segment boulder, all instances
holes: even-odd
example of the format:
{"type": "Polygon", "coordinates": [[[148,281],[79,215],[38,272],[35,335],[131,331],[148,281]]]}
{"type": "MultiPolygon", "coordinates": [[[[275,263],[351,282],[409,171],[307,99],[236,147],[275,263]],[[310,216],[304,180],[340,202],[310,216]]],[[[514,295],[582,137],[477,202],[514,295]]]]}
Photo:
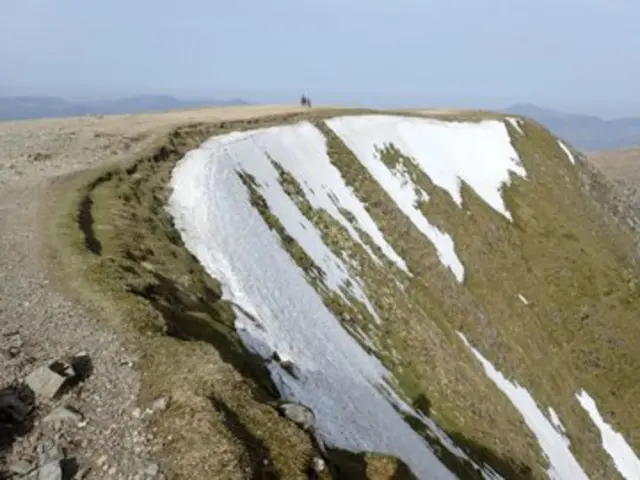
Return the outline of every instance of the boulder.
{"type": "Polygon", "coordinates": [[[35,402],[35,395],[31,388],[24,384],[17,384],[0,389],[0,448],[12,444],[17,437],[26,435],[33,427],[34,422],[35,402]]]}
{"type": "Polygon", "coordinates": [[[25,422],[27,418],[32,412],[35,405],[35,397],[33,389],[24,384],[15,384],[0,390],[0,423],[5,425],[10,424],[15,425],[25,422]]]}

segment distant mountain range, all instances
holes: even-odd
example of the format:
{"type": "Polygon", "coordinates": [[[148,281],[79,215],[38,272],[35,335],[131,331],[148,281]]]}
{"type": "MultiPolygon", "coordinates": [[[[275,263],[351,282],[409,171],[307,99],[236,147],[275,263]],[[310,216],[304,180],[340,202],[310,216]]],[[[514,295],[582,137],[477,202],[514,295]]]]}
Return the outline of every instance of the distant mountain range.
{"type": "MultiPolygon", "coordinates": [[[[248,105],[247,101],[240,99],[223,100],[206,98],[192,99],[181,99],[166,95],[137,95],[107,100],[85,101],[74,101],[55,96],[0,96],[0,120],[11,120],[92,115],[129,114],[177,109],[217,106],[248,105]]],[[[634,147],[640,147],[640,118],[625,118],[605,120],[596,116],[572,114],[549,109],[526,103],[512,105],[502,111],[506,113],[520,115],[536,120],[577,148],[586,151],[596,151],[634,147]]]]}
{"type": "Polygon", "coordinates": [[[595,116],[571,114],[544,108],[531,104],[517,104],[506,108],[505,112],[524,116],[534,119],[577,148],[586,151],[596,151],[634,147],[640,146],[640,118],[622,118],[610,120],[604,120],[595,116]]]}
{"type": "Polygon", "coordinates": [[[35,118],[117,114],[127,114],[188,108],[233,105],[244,105],[249,103],[240,99],[221,100],[211,99],[194,99],[186,100],[164,95],[139,95],[108,100],[86,101],[73,101],[54,96],[0,96],[0,120],[36,119],[35,118]]]}

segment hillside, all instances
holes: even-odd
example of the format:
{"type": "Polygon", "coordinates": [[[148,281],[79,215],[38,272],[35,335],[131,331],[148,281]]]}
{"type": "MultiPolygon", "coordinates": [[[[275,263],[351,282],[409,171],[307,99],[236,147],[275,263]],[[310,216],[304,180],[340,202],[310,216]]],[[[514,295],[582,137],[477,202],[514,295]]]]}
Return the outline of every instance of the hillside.
{"type": "Polygon", "coordinates": [[[130,150],[119,162],[58,181],[54,216],[50,216],[56,274],[78,299],[95,304],[114,328],[140,348],[140,403],[169,398],[168,408],[152,418],[153,437],[164,440],[158,457],[168,478],[639,478],[640,412],[634,402],[639,376],[638,272],[634,216],[616,210],[610,186],[582,157],[538,124],[495,114],[442,112],[436,115],[396,112],[313,110],[234,120],[202,118],[147,137],[142,149],[130,150]]]}
{"type": "Polygon", "coordinates": [[[566,140],[582,150],[587,151],[592,151],[627,148],[640,146],[640,118],[621,118],[605,120],[596,116],[571,114],[544,108],[529,104],[516,104],[505,109],[506,113],[525,116],[533,119],[541,123],[556,135],[566,140]]]}
{"type": "Polygon", "coordinates": [[[626,148],[628,149],[609,150],[593,152],[589,153],[589,159],[612,180],[616,182],[626,182],[630,186],[640,180],[640,148],[626,148]]]}

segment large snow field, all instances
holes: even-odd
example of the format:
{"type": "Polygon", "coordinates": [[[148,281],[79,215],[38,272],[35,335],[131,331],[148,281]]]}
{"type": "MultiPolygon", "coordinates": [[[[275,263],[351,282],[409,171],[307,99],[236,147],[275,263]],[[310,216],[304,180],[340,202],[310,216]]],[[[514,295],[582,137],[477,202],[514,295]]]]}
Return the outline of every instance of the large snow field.
{"type": "Polygon", "coordinates": [[[367,354],[339,323],[283,247],[277,234],[271,231],[249,200],[249,193],[237,175],[239,171],[248,171],[254,175],[272,210],[289,232],[336,283],[349,276],[320,240],[319,233],[303,216],[279,186],[275,170],[262,149],[280,129],[216,136],[182,159],[174,170],[171,183],[173,190],[168,207],[187,247],[199,260],[209,274],[224,285],[224,297],[239,306],[237,328],[249,347],[266,357],[274,351],[294,362],[299,372],[296,379],[274,362],[268,365],[283,397],[308,405],[316,415],[318,436],[329,444],[356,451],[369,450],[390,453],[403,459],[422,478],[451,479],[456,478],[437,458],[426,442],[409,427],[397,412],[393,397],[386,386],[387,372],[377,359],[367,354]]]}

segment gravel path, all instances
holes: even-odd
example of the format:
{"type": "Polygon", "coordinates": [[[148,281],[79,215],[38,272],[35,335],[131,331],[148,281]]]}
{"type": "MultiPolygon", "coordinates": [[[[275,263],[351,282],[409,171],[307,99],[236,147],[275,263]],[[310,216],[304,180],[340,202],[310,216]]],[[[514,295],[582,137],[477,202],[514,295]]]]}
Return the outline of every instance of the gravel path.
{"type": "MultiPolygon", "coordinates": [[[[142,419],[133,417],[139,385],[137,373],[132,366],[136,358],[135,351],[127,350],[114,332],[107,331],[79,305],[65,298],[51,287],[46,263],[41,256],[43,238],[39,236],[38,208],[41,204],[48,201],[47,179],[53,174],[64,172],[92,162],[76,157],[77,161],[64,164],[65,153],[55,153],[59,136],[52,133],[37,136],[38,145],[30,133],[24,133],[24,140],[13,132],[0,136],[2,160],[14,161],[8,175],[5,169],[0,190],[0,330],[0,364],[0,387],[14,380],[23,378],[36,368],[58,359],[85,351],[92,357],[94,372],[80,391],[72,392],[51,405],[42,406],[45,413],[58,405],[71,405],[84,415],[86,426],[65,431],[64,438],[57,438],[57,444],[74,449],[82,469],[92,467],[85,478],[142,478],[146,469],[153,473],[142,419]],[[23,141],[32,148],[51,153],[50,164],[35,165],[33,161],[21,169],[20,158],[7,147],[23,141]],[[7,351],[12,345],[15,350],[7,351]]],[[[42,439],[42,429],[35,428],[32,434],[16,443],[6,463],[10,465],[19,460],[30,461],[42,439]]]]}

